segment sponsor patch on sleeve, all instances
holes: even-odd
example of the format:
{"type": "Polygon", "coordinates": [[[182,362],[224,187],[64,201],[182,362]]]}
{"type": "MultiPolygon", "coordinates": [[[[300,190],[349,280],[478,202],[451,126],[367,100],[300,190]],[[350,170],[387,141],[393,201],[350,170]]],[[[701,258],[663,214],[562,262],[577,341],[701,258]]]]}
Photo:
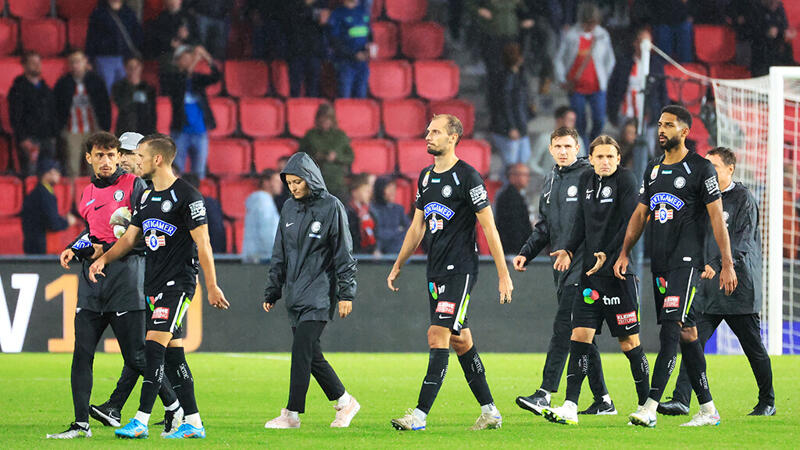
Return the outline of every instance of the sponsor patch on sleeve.
{"type": "Polygon", "coordinates": [[[705,186],[707,190],[708,194],[713,196],[720,195],[720,190],[717,177],[713,176],[708,178],[704,182],[705,186]]]}
{"type": "Polygon", "coordinates": [[[153,310],[153,313],[151,319],[155,320],[160,319],[161,319],[165,320],[169,318],[169,308],[165,307],[158,307],[153,310]]]}
{"type": "Polygon", "coordinates": [[[449,314],[454,314],[455,312],[455,303],[452,302],[440,301],[437,304],[436,310],[434,310],[438,313],[449,314]]]}
{"type": "Polygon", "coordinates": [[[663,308],[678,308],[680,305],[680,297],[678,296],[666,296],[663,303],[663,308]]]}
{"type": "Polygon", "coordinates": [[[479,185],[470,189],[469,193],[473,204],[477,205],[486,200],[488,197],[487,191],[483,185],[479,185]]]}
{"type": "Polygon", "coordinates": [[[206,209],[203,200],[198,200],[189,204],[190,213],[192,219],[198,219],[206,215],[206,209]]]}
{"type": "Polygon", "coordinates": [[[616,314],[617,325],[626,325],[635,323],[637,320],[637,315],[635,311],[630,312],[621,314],[616,314]]]}

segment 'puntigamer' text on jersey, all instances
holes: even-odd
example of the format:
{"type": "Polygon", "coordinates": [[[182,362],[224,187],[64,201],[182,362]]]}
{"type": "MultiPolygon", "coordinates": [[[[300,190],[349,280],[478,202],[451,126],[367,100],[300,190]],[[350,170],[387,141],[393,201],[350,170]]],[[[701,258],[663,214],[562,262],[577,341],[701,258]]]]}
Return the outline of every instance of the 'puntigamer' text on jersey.
{"type": "Polygon", "coordinates": [[[716,171],[710,161],[691,151],[681,162],[668,165],[663,164],[663,156],[650,162],[644,174],[643,184],[640,189],[639,202],[648,207],[650,218],[649,224],[651,231],[649,242],[653,273],[668,271],[681,267],[692,267],[701,268],[704,264],[704,240],[708,217],[706,205],[721,197],[716,171]]]}
{"type": "Polygon", "coordinates": [[[488,195],[480,174],[463,160],[459,160],[452,168],[443,173],[435,173],[433,164],[422,171],[418,180],[418,189],[415,207],[423,212],[426,229],[426,233],[430,238],[430,246],[428,254],[427,277],[431,278],[455,274],[476,274],[478,270],[478,252],[475,237],[476,213],[489,205],[488,195]]]}
{"type": "Polygon", "coordinates": [[[202,196],[197,190],[182,179],[177,179],[168,189],[161,191],[145,190],[135,207],[131,225],[141,228],[146,248],[145,295],[155,295],[164,291],[190,291],[195,285],[198,272],[197,247],[190,234],[191,230],[207,223],[205,207],[202,196]]]}

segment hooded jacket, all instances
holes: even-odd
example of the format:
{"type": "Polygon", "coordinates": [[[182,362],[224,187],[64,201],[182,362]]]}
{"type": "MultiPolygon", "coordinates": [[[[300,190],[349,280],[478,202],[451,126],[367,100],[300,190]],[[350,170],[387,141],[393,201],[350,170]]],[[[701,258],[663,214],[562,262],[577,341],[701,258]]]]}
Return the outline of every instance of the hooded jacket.
{"type": "Polygon", "coordinates": [[[280,298],[284,298],[292,327],[303,321],[327,321],[333,318],[336,303],[340,300],[354,301],[356,292],[356,262],[352,256],[352,242],[345,208],[339,200],[328,192],[318,166],[308,154],[301,152],[292,155],[280,175],[285,184],[287,174],[295,175],[306,181],[310,190],[309,194],[300,200],[289,198],[282,208],[266,283],[264,301],[273,304],[280,298]]]}
{"type": "MultiPolygon", "coordinates": [[[[575,222],[579,205],[579,192],[578,187],[582,175],[588,170],[593,170],[586,158],[578,158],[572,165],[565,167],[554,166],[545,179],[545,184],[539,201],[540,219],[536,224],[532,233],[520,251],[518,255],[525,256],[528,262],[548,246],[552,250],[565,249],[571,234],[572,227],[575,222]]],[[[565,284],[577,284],[581,282],[581,269],[583,265],[583,244],[575,252],[575,256],[569,269],[565,272],[553,271],[554,280],[559,288],[565,284]]]]}

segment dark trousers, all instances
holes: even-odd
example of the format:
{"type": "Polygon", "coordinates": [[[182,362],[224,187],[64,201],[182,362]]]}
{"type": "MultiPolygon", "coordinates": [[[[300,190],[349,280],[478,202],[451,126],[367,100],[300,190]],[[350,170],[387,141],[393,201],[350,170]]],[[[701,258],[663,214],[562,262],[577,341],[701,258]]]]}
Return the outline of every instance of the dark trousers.
{"type": "Polygon", "coordinates": [[[319,57],[311,56],[296,56],[289,60],[290,92],[291,97],[301,97],[301,88],[305,85],[305,97],[313,97],[315,98],[320,96],[320,78],[322,62],[319,57]]]}
{"type": "Polygon", "coordinates": [[[310,381],[310,375],[313,375],[329,400],[336,400],[344,394],[345,389],[334,370],[325,359],[320,347],[320,337],[327,322],[321,321],[304,321],[292,328],[294,336],[292,347],[289,400],[287,406],[288,410],[303,413],[305,405],[306,396],[310,381]]]}
{"type": "MultiPolygon", "coordinates": [[[[698,339],[703,347],[723,320],[727,323],[738,339],[748,359],[759,389],[758,400],[760,404],[774,405],[775,400],[772,380],[771,361],[761,339],[759,318],[758,314],[730,315],[700,314],[697,321],[698,339]]],[[[685,365],[682,363],[672,398],[686,405],[690,405],[692,388],[685,365]]]]}
{"type": "MultiPolygon", "coordinates": [[[[140,370],[125,364],[123,368],[118,382],[108,401],[111,406],[121,410],[132,392],[140,376],[142,375],[140,370]]],[[[159,392],[159,396],[164,406],[170,406],[178,399],[168,379],[164,376],[159,392]]]]}

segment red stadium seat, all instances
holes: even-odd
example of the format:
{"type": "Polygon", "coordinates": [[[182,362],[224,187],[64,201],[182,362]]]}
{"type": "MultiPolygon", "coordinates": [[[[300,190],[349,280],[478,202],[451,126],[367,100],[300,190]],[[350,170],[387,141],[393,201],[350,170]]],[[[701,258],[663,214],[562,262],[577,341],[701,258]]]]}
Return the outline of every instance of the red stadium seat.
{"type": "Polygon", "coordinates": [[[255,171],[259,173],[266,169],[276,169],[278,165],[278,160],[283,156],[290,156],[296,152],[298,148],[298,144],[296,140],[292,139],[264,139],[253,141],[254,153],[254,161],[255,171]]]}
{"type": "Polygon", "coordinates": [[[45,17],[50,11],[51,5],[49,0],[7,0],[8,10],[13,16],[25,19],[33,19],[45,17]]]}
{"type": "Polygon", "coordinates": [[[490,202],[493,204],[497,194],[504,184],[502,181],[494,181],[487,179],[484,182],[487,191],[487,195],[490,202]]]}
{"type": "Polygon", "coordinates": [[[402,139],[417,138],[423,136],[425,133],[428,121],[426,105],[420,100],[416,99],[404,99],[402,100],[385,100],[382,105],[383,121],[385,133],[389,136],[396,139],[402,139]]]}
{"type": "Polygon", "coordinates": [[[394,58],[397,53],[398,43],[398,32],[397,27],[393,22],[387,21],[379,21],[372,24],[372,29],[373,41],[378,47],[377,56],[373,59],[380,60],[390,59],[394,58]]]}
{"type": "Polygon", "coordinates": [[[84,0],[57,0],[56,2],[58,15],[66,19],[81,18],[88,19],[97,4],[96,2],[84,0]]]}
{"type": "Polygon", "coordinates": [[[80,205],[81,198],[85,189],[90,183],[90,177],[79,177],[74,180],[74,185],[73,189],[74,199],[75,204],[79,207],[80,205]]]}
{"type": "Polygon", "coordinates": [[[204,197],[208,197],[216,199],[220,198],[219,197],[219,188],[217,184],[213,179],[209,178],[206,178],[200,181],[199,191],[204,197]]]}
{"type": "Polygon", "coordinates": [[[159,64],[157,60],[145,60],[143,63],[142,79],[156,89],[156,94],[158,95],[160,89],[159,70],[159,64]]]}
{"type": "Polygon", "coordinates": [[[736,37],[734,32],[730,27],[722,25],[699,25],[694,25],[694,39],[696,52],[698,60],[706,63],[713,64],[722,63],[730,61],[735,57],[736,49],[736,37]]]}
{"type": "Polygon", "coordinates": [[[401,45],[402,53],[407,57],[413,59],[436,59],[441,57],[444,47],[444,28],[436,22],[419,22],[417,23],[405,23],[401,25],[401,45]]]}
{"type": "Polygon", "coordinates": [[[279,60],[273,60],[270,67],[273,93],[282,98],[288,98],[290,94],[290,85],[289,80],[288,65],[285,61],[279,60]]]}
{"type": "Polygon", "coordinates": [[[262,97],[268,94],[269,88],[269,67],[265,62],[257,60],[229,60],[225,62],[225,84],[228,94],[235,97],[262,97]]]}
{"type": "Polygon", "coordinates": [[[209,140],[208,163],[208,171],[218,176],[239,175],[251,172],[252,151],[249,141],[242,139],[220,138],[213,138],[209,140]]]}
{"type": "Polygon", "coordinates": [[[422,169],[427,166],[433,163],[433,157],[427,153],[427,146],[425,140],[421,139],[402,139],[397,141],[397,151],[398,171],[416,182],[422,169]]]}
{"type": "Polygon", "coordinates": [[[416,61],[414,64],[414,76],[417,94],[421,97],[430,100],[444,100],[453,98],[457,95],[459,88],[460,75],[458,66],[453,61],[416,61]]]}
{"type": "Polygon", "coordinates": [[[7,99],[4,93],[0,95],[0,130],[2,130],[9,134],[13,134],[13,130],[11,126],[9,112],[9,107],[7,99]]]}
{"type": "Polygon", "coordinates": [[[392,141],[381,139],[368,139],[366,140],[353,140],[351,144],[354,154],[354,160],[351,166],[351,173],[368,173],[378,175],[388,174],[394,172],[396,160],[394,145],[392,141]]]}
{"type": "MultiPolygon", "coordinates": [[[[207,87],[206,92],[208,96],[215,96],[219,95],[222,91],[222,79],[224,79],[224,66],[218,63],[217,67],[222,74],[220,81],[211,85],[207,87]]],[[[195,72],[203,74],[211,74],[211,68],[205,60],[201,60],[195,68],[195,72]]]]}
{"type": "Polygon", "coordinates": [[[252,98],[244,97],[239,99],[239,119],[242,132],[249,136],[256,138],[273,137],[279,136],[284,132],[285,126],[285,106],[280,100],[272,98],[252,98]]]}
{"type": "Polygon", "coordinates": [[[49,87],[53,88],[58,80],[66,73],[68,72],[68,63],[66,58],[42,58],[42,77],[49,87]]]}
{"type": "MultiPolygon", "coordinates": [[[[12,168],[12,150],[10,138],[6,135],[0,134],[0,172],[6,172],[12,168]]],[[[0,107],[2,107],[1,103],[0,107]]]]}
{"type": "Polygon", "coordinates": [[[372,96],[381,99],[398,99],[408,97],[411,93],[413,82],[413,78],[411,65],[406,61],[372,61],[369,63],[370,71],[370,76],[368,82],[370,92],[372,96]]]}
{"type": "Polygon", "coordinates": [[[85,223],[81,221],[64,230],[54,232],[50,231],[46,233],[46,253],[52,255],[59,254],[69,245],[85,230],[85,223]]]}
{"type": "Polygon", "coordinates": [[[417,189],[416,182],[417,184],[417,173],[412,180],[401,178],[396,178],[395,181],[396,190],[395,203],[400,204],[408,214],[414,207],[413,205],[417,189]]]}
{"type": "Polygon", "coordinates": [[[318,108],[325,100],[318,98],[291,98],[286,101],[288,127],[290,134],[296,137],[303,137],[307,131],[313,127],[315,114],[318,108]]]}
{"type": "Polygon", "coordinates": [[[147,22],[156,18],[161,13],[164,8],[164,4],[163,0],[144,0],[143,11],[142,16],[142,22],[147,22]]]}
{"type": "Polygon", "coordinates": [[[790,26],[796,28],[800,27],[800,2],[793,0],[786,0],[782,2],[786,15],[788,21],[790,26]]]}
{"type": "Polygon", "coordinates": [[[23,188],[23,183],[17,178],[13,176],[0,176],[0,190],[3,194],[3,200],[0,204],[0,216],[7,216],[14,215],[20,212],[24,195],[23,188]]]}
{"type": "Polygon", "coordinates": [[[257,183],[254,179],[234,177],[233,178],[221,180],[220,185],[220,202],[224,214],[241,220],[245,214],[245,201],[249,194],[258,189],[257,183]]]}
{"type": "Polygon", "coordinates": [[[0,240],[0,254],[7,255],[19,255],[23,254],[23,236],[20,218],[6,218],[4,219],[0,219],[0,234],[4,238],[0,240]]]}
{"type": "MultiPolygon", "coordinates": [[[[708,86],[704,85],[700,81],[695,78],[691,78],[674,66],[667,64],[664,68],[665,74],[667,78],[666,85],[668,96],[671,100],[684,104],[691,112],[696,113],[699,111],[700,103],[707,90],[708,86]]],[[[696,63],[687,63],[683,65],[688,71],[703,75],[708,75],[704,66],[696,63]]]]}
{"type": "Polygon", "coordinates": [[[224,225],[226,237],[226,253],[231,254],[236,253],[235,237],[234,236],[234,226],[230,221],[225,221],[224,225]]]}
{"type": "Polygon", "coordinates": [[[172,106],[169,97],[159,96],[156,101],[156,107],[157,121],[156,128],[159,133],[170,134],[170,128],[172,117],[172,106]]]}
{"type": "Polygon", "coordinates": [[[336,99],[334,105],[338,125],[349,137],[354,139],[374,137],[380,131],[380,109],[378,104],[375,100],[367,99],[336,99]]]}
{"type": "Polygon", "coordinates": [[[7,96],[15,78],[23,73],[23,69],[19,57],[5,57],[0,59],[0,95],[7,96]]]}
{"type": "Polygon", "coordinates": [[[427,12],[427,0],[385,0],[385,9],[387,17],[398,22],[417,22],[423,19],[427,12]]]}
{"type": "Polygon", "coordinates": [[[236,103],[233,99],[224,97],[211,97],[209,100],[209,105],[216,122],[216,128],[209,131],[209,137],[223,137],[228,136],[236,131],[237,121],[237,107],[236,103]]]}
{"type": "Polygon", "coordinates": [[[67,21],[67,27],[68,43],[71,48],[84,48],[85,46],[88,24],[88,19],[79,17],[71,18],[67,21]]]}
{"type": "Polygon", "coordinates": [[[373,0],[372,6],[372,10],[370,12],[370,16],[372,23],[379,18],[383,12],[385,0],[373,0]]]}
{"type": "Polygon", "coordinates": [[[712,148],[708,141],[709,139],[709,133],[704,124],[698,117],[693,118],[691,130],[688,138],[695,141],[696,145],[695,149],[700,156],[705,156],[710,149],[712,148]]]}
{"type": "Polygon", "coordinates": [[[744,79],[751,78],[751,75],[747,67],[740,66],[732,64],[715,64],[710,66],[709,73],[711,78],[726,79],[744,79]]]}
{"type": "Polygon", "coordinates": [[[37,51],[42,57],[54,56],[60,53],[64,50],[66,43],[66,26],[64,22],[58,19],[22,19],[20,27],[21,30],[20,35],[23,49],[37,51]]]}
{"type": "Polygon", "coordinates": [[[472,103],[464,100],[456,99],[450,100],[432,101],[429,106],[430,116],[437,114],[450,114],[459,118],[463,127],[464,137],[469,137],[473,134],[475,119],[475,108],[472,103]]]}
{"type": "Polygon", "coordinates": [[[19,26],[16,20],[6,18],[2,18],[0,21],[0,55],[8,55],[14,53],[18,47],[19,26]]]}
{"type": "Polygon", "coordinates": [[[233,224],[233,233],[232,239],[233,245],[235,249],[235,253],[241,254],[243,249],[244,227],[244,219],[239,219],[241,220],[236,220],[233,224]]]}
{"type": "MultiPolygon", "coordinates": [[[[73,186],[71,180],[66,178],[62,178],[61,182],[53,186],[54,194],[56,196],[57,200],[59,214],[66,215],[71,209],[73,202],[73,186]]],[[[38,177],[34,176],[30,176],[25,179],[24,186],[26,195],[32,191],[38,185],[38,177]]]]}
{"type": "Polygon", "coordinates": [[[458,157],[468,163],[484,176],[488,174],[490,168],[491,148],[489,144],[484,140],[478,140],[464,139],[456,146],[456,153],[458,157]]]}

